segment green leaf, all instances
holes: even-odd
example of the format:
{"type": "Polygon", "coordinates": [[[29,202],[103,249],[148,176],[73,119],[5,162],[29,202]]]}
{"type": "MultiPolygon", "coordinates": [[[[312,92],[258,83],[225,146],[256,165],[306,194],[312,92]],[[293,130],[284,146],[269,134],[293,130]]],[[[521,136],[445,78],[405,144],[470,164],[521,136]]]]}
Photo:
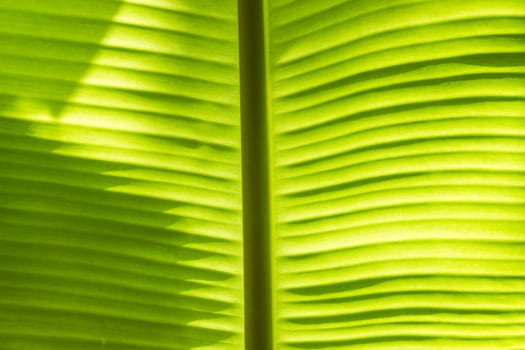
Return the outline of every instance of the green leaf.
{"type": "Polygon", "coordinates": [[[323,0],[39,0],[0,0],[0,350],[153,350],[418,349],[522,349],[525,341],[525,3],[521,0],[323,0]]]}
{"type": "Polygon", "coordinates": [[[293,2],[273,0],[270,14],[272,91],[276,180],[276,314],[277,349],[517,349],[525,343],[525,246],[524,242],[525,196],[525,100],[525,3],[517,1],[311,1],[293,2]]]}
{"type": "Polygon", "coordinates": [[[90,0],[77,3],[61,0],[0,2],[0,116],[0,349],[242,349],[242,253],[240,203],[240,144],[236,2],[200,1],[196,4],[165,1],[124,1],[90,0]]]}

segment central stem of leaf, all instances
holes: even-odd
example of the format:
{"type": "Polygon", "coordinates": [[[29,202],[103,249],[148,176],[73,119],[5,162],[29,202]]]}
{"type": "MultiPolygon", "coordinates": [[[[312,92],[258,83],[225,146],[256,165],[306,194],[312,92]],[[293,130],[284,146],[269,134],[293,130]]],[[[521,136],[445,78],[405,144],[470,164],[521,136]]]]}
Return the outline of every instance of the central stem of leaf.
{"type": "Polygon", "coordinates": [[[267,99],[267,61],[265,37],[265,0],[238,0],[239,29],[240,79],[242,147],[243,208],[245,299],[245,350],[269,350],[273,349],[272,332],[272,269],[271,254],[272,213],[269,138],[269,111],[267,99]]]}

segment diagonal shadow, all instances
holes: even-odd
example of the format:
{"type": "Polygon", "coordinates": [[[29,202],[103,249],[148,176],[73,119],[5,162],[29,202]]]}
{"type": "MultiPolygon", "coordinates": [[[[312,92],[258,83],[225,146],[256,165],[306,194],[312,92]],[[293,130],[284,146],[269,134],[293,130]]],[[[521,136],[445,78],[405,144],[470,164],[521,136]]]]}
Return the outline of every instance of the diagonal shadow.
{"type": "MultiPolygon", "coordinates": [[[[83,154],[87,150],[93,155],[97,154],[96,137],[108,137],[108,133],[94,134],[94,146],[75,144],[72,127],[61,123],[63,117],[96,61],[98,53],[114,25],[112,21],[125,4],[114,1],[89,1],[97,19],[67,17],[69,2],[56,0],[46,12],[36,1],[33,9],[0,9],[1,70],[0,91],[0,241],[1,329],[16,329],[1,336],[7,348],[30,347],[34,349],[67,348],[98,349],[189,349],[229,342],[233,332],[201,326],[207,321],[227,319],[232,307],[231,303],[198,292],[209,291],[213,285],[227,284],[236,277],[219,269],[199,268],[194,262],[207,259],[215,253],[194,247],[225,243],[221,240],[172,229],[172,225],[183,222],[188,218],[168,212],[189,205],[184,202],[110,189],[148,183],[113,174],[152,169],[124,161],[112,161],[83,154]],[[78,154],[61,152],[71,146],[78,154]]],[[[174,139],[167,141],[188,149],[202,146],[174,139]]],[[[104,153],[107,148],[101,147],[97,152],[104,153]]],[[[113,143],[118,148],[118,137],[113,143]]],[[[82,133],[88,129],[77,128],[82,133]]]]}

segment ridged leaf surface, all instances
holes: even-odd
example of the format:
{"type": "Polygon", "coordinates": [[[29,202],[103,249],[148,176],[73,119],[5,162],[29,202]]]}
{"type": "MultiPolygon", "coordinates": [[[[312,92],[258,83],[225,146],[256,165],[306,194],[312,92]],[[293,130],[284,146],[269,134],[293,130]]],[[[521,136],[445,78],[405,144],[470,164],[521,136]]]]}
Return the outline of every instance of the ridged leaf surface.
{"type": "Polygon", "coordinates": [[[278,349],[521,349],[525,343],[525,190],[525,3],[521,1],[430,1],[408,0],[384,1],[287,1],[271,0],[269,24],[275,159],[276,254],[276,336],[278,349]]]}
{"type": "MultiPolygon", "coordinates": [[[[0,0],[0,350],[127,350],[244,349],[242,184],[270,184],[272,190],[260,196],[262,217],[273,211],[273,233],[262,224],[260,232],[273,240],[270,262],[265,254],[244,261],[261,264],[250,281],[269,276],[267,267],[273,267],[274,349],[423,350],[429,349],[524,350],[525,338],[525,8],[524,0],[266,0],[267,23],[256,29],[266,33],[269,72],[254,72],[257,79],[253,101],[267,101],[270,135],[253,133],[272,143],[270,148],[242,154],[259,154],[260,177],[241,179],[240,94],[250,84],[249,73],[239,84],[239,60],[237,0],[0,0]]],[[[242,147],[267,147],[266,142],[245,140],[242,147]]],[[[247,217],[257,221],[257,209],[247,217]]],[[[265,294],[254,289],[251,297],[265,294]]],[[[244,251],[258,252],[256,245],[244,251]]]]}
{"type": "Polygon", "coordinates": [[[240,144],[236,1],[133,0],[125,1],[101,0],[0,0],[0,348],[5,350],[110,349],[242,349],[242,269],[240,171],[240,144]]]}

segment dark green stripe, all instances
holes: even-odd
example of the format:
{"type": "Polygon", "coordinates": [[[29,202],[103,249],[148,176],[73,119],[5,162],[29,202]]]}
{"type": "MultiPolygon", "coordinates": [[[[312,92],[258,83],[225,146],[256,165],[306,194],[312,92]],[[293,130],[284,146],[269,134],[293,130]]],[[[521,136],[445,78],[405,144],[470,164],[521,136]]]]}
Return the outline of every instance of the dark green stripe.
{"type": "Polygon", "coordinates": [[[245,294],[245,350],[269,350],[273,349],[272,332],[272,296],[270,250],[271,221],[269,196],[270,192],[268,129],[268,114],[266,90],[266,64],[264,0],[238,0],[239,28],[241,105],[243,201],[244,248],[245,294]]]}

